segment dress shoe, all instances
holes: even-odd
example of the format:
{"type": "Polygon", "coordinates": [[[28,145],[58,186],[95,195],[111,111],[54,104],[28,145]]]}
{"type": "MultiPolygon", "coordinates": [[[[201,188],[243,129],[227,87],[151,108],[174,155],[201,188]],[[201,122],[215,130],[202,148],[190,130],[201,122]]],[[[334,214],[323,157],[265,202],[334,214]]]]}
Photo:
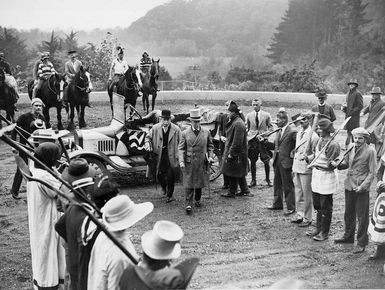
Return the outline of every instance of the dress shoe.
{"type": "Polygon", "coordinates": [[[316,236],[320,233],[320,229],[315,228],[312,230],[310,230],[306,232],[306,235],[310,237],[316,236]]]}
{"type": "Polygon", "coordinates": [[[277,207],[271,206],[273,207],[267,207],[267,209],[272,210],[283,210],[283,207],[277,207]]]}
{"type": "Polygon", "coordinates": [[[304,218],[298,217],[295,218],[290,220],[292,221],[289,222],[298,224],[302,223],[303,219],[304,218]]]}
{"type": "Polygon", "coordinates": [[[249,192],[238,192],[234,195],[239,196],[246,196],[251,197],[255,195],[253,194],[248,191],[249,192]]]}
{"type": "Polygon", "coordinates": [[[353,254],[356,254],[361,253],[365,251],[365,247],[357,245],[354,249],[353,252],[353,254]]]}
{"type": "Polygon", "coordinates": [[[248,186],[249,188],[257,186],[256,185],[256,181],[254,180],[252,180],[248,186]]]}
{"type": "Polygon", "coordinates": [[[343,243],[347,244],[348,243],[354,243],[354,240],[352,239],[347,239],[344,237],[343,237],[339,239],[335,239],[334,242],[337,243],[343,243]]]}
{"type": "Polygon", "coordinates": [[[227,193],[223,194],[221,194],[222,197],[231,198],[235,198],[235,194],[227,193]]]}
{"type": "Polygon", "coordinates": [[[287,210],[284,212],[284,216],[287,216],[292,214],[295,213],[295,210],[287,210]]]}
{"type": "Polygon", "coordinates": [[[12,197],[16,200],[20,200],[21,198],[18,193],[12,192],[11,193],[12,197]]]}
{"type": "Polygon", "coordinates": [[[306,227],[310,226],[312,222],[311,221],[307,221],[305,220],[297,226],[302,227],[306,227]]]}
{"type": "Polygon", "coordinates": [[[192,212],[192,207],[190,206],[188,206],[184,209],[186,210],[186,214],[190,215],[192,212]]]}
{"type": "Polygon", "coordinates": [[[328,239],[328,234],[321,232],[320,233],[314,236],[313,235],[313,240],[318,241],[323,241],[328,239]]]}
{"type": "Polygon", "coordinates": [[[171,197],[168,197],[166,201],[166,203],[169,203],[175,201],[175,198],[171,197]]]}
{"type": "Polygon", "coordinates": [[[273,186],[270,180],[266,180],[267,185],[268,187],[272,187],[273,186]]]}
{"type": "Polygon", "coordinates": [[[195,201],[195,207],[201,207],[201,202],[199,201],[195,201]]]}

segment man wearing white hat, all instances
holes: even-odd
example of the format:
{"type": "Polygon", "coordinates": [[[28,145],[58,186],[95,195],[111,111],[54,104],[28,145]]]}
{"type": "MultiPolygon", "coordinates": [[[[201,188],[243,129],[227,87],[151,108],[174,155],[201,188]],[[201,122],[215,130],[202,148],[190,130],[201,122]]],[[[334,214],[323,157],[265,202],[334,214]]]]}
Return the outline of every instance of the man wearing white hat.
{"type": "MultiPolygon", "coordinates": [[[[100,289],[120,289],[119,284],[123,271],[133,262],[126,256],[121,251],[104,233],[100,233],[95,241],[91,254],[88,271],[88,278],[87,289],[91,290],[100,289]]],[[[103,222],[106,227],[123,246],[131,253],[134,258],[138,259],[138,256],[130,239],[130,235],[127,230],[150,213],[153,211],[153,203],[147,202],[136,204],[126,195],[119,195],[109,200],[102,209],[103,217],[103,222]]]]}
{"type": "Polygon", "coordinates": [[[201,199],[202,188],[208,184],[210,172],[210,164],[213,160],[212,157],[214,148],[211,135],[209,131],[200,125],[201,115],[199,109],[192,109],[190,112],[190,116],[191,126],[182,132],[182,136],[178,148],[179,161],[183,174],[183,184],[185,189],[186,213],[190,214],[192,210],[194,193],[195,193],[195,207],[201,207],[200,199],[201,199]]]}
{"type": "Polygon", "coordinates": [[[163,220],[155,223],[153,229],[147,232],[142,235],[141,243],[143,252],[143,259],[136,267],[128,267],[123,274],[120,283],[120,290],[133,289],[139,289],[143,290],[152,289],[186,289],[199,263],[199,258],[193,258],[187,259],[176,265],[170,266],[171,260],[178,258],[181,254],[181,247],[180,243],[184,234],[181,228],[176,224],[172,222],[163,220]]]}
{"type": "MultiPolygon", "coordinates": [[[[354,238],[356,226],[356,217],[358,220],[357,241],[357,245],[353,253],[360,253],[364,251],[368,241],[368,236],[367,232],[369,223],[369,192],[371,184],[376,174],[377,165],[375,149],[368,145],[367,142],[370,137],[369,133],[363,128],[359,127],[352,131],[354,142],[352,150],[347,154],[342,162],[338,167],[339,170],[348,169],[345,181],[345,212],[344,216],[345,226],[345,231],[343,237],[335,240],[336,243],[354,243],[354,238]]],[[[335,161],[332,165],[335,167],[337,165],[335,161]]]]}

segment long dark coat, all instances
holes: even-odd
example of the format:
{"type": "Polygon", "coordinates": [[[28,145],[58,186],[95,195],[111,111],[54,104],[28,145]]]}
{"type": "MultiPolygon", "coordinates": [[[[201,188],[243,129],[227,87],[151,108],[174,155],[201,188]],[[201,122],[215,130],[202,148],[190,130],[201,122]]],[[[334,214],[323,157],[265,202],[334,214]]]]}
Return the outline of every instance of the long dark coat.
{"type": "Polygon", "coordinates": [[[207,157],[212,157],[214,147],[213,144],[211,135],[209,131],[201,127],[200,133],[196,136],[191,127],[190,127],[181,133],[183,134],[178,147],[179,161],[184,162],[185,166],[184,170],[182,170],[183,174],[183,186],[186,188],[201,188],[206,187],[209,181],[210,169],[207,157]]]}
{"type": "Polygon", "coordinates": [[[239,115],[232,115],[230,119],[226,126],[226,140],[222,166],[221,171],[224,174],[231,177],[235,177],[239,178],[247,175],[248,167],[247,148],[247,136],[246,127],[244,122],[239,115]],[[231,159],[228,157],[229,153],[232,157],[231,159]]]}
{"type": "Polygon", "coordinates": [[[348,92],[346,99],[346,105],[347,105],[345,113],[345,118],[349,117],[350,116],[352,117],[348,123],[345,127],[347,131],[351,131],[356,128],[360,126],[360,112],[363,108],[363,98],[361,93],[355,88],[348,92]]]}

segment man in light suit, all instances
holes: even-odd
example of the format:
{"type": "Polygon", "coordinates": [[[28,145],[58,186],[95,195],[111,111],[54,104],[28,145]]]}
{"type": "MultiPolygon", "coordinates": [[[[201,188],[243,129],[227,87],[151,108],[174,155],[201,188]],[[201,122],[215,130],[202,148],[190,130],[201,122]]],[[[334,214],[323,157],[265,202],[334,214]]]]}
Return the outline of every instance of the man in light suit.
{"type": "Polygon", "coordinates": [[[295,195],[294,186],[292,178],[292,172],[293,158],[291,157],[291,153],[295,148],[297,131],[295,127],[288,124],[288,115],[286,111],[280,111],[277,115],[277,126],[282,129],[276,133],[275,143],[266,142],[268,148],[274,148],[273,159],[274,175],[274,199],[272,207],[269,207],[270,210],[283,210],[283,194],[284,192],[287,208],[283,215],[292,215],[295,211],[295,195]]]}
{"type": "Polygon", "coordinates": [[[269,162],[271,157],[269,154],[270,153],[263,142],[259,142],[256,136],[265,132],[273,130],[273,127],[271,121],[271,117],[269,113],[261,110],[262,102],[260,99],[253,99],[252,104],[254,111],[246,115],[246,125],[248,133],[247,137],[248,141],[248,158],[250,159],[251,167],[251,171],[252,179],[248,187],[252,187],[256,186],[256,163],[259,157],[264,164],[265,172],[266,182],[268,186],[272,186],[270,179],[270,166],[269,162]]]}
{"type": "Polygon", "coordinates": [[[167,195],[167,203],[174,201],[173,194],[175,181],[180,169],[179,167],[178,154],[178,145],[181,139],[181,131],[179,127],[171,122],[171,110],[162,110],[160,118],[160,123],[154,125],[146,136],[145,149],[147,151],[154,152],[157,156],[156,176],[162,188],[164,194],[167,195]]]}

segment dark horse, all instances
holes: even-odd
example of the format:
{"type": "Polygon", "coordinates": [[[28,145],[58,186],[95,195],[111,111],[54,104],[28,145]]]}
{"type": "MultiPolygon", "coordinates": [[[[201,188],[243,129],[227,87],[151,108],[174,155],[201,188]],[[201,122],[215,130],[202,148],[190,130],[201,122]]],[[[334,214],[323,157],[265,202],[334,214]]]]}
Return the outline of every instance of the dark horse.
{"type": "MultiPolygon", "coordinates": [[[[117,93],[125,97],[125,104],[129,104],[134,107],[136,106],[136,102],[138,95],[138,82],[139,82],[138,78],[136,74],[136,67],[133,67],[129,66],[127,70],[124,74],[119,80],[117,86],[117,93]]],[[[109,85],[108,87],[108,94],[109,94],[112,113],[113,114],[112,91],[109,85]]]]}
{"type": "Polygon", "coordinates": [[[149,71],[145,74],[141,74],[142,83],[143,83],[142,87],[142,91],[143,95],[142,98],[143,106],[143,110],[147,112],[147,115],[149,112],[149,95],[152,95],[152,112],[154,109],[155,105],[155,101],[157,94],[158,88],[157,81],[159,77],[159,63],[160,59],[156,60],[155,62],[152,58],[152,63],[149,71]]]}
{"type": "MultiPolygon", "coordinates": [[[[5,110],[6,114],[6,119],[12,122],[14,122],[15,109],[15,99],[11,94],[13,93],[11,88],[5,83],[5,74],[3,70],[0,70],[0,110],[5,110]]],[[[2,125],[0,120],[0,129],[2,125]]]]}
{"type": "Polygon", "coordinates": [[[89,102],[89,94],[91,91],[90,83],[89,74],[86,69],[81,66],[79,72],[76,73],[73,82],[69,85],[68,92],[68,100],[70,107],[70,114],[69,118],[70,120],[68,125],[68,129],[74,129],[74,123],[75,107],[78,115],[79,124],[79,128],[83,128],[86,127],[85,116],[85,108],[89,102]]]}
{"type": "MultiPolygon", "coordinates": [[[[52,107],[56,107],[57,111],[57,120],[58,122],[57,127],[58,131],[63,129],[61,114],[62,107],[61,96],[65,84],[64,77],[60,74],[54,73],[49,76],[40,89],[37,93],[36,97],[40,98],[44,102],[43,112],[46,122],[47,128],[51,128],[50,122],[49,109],[52,107]]],[[[33,80],[30,80],[28,84],[28,92],[30,99],[32,98],[33,80]]]]}

